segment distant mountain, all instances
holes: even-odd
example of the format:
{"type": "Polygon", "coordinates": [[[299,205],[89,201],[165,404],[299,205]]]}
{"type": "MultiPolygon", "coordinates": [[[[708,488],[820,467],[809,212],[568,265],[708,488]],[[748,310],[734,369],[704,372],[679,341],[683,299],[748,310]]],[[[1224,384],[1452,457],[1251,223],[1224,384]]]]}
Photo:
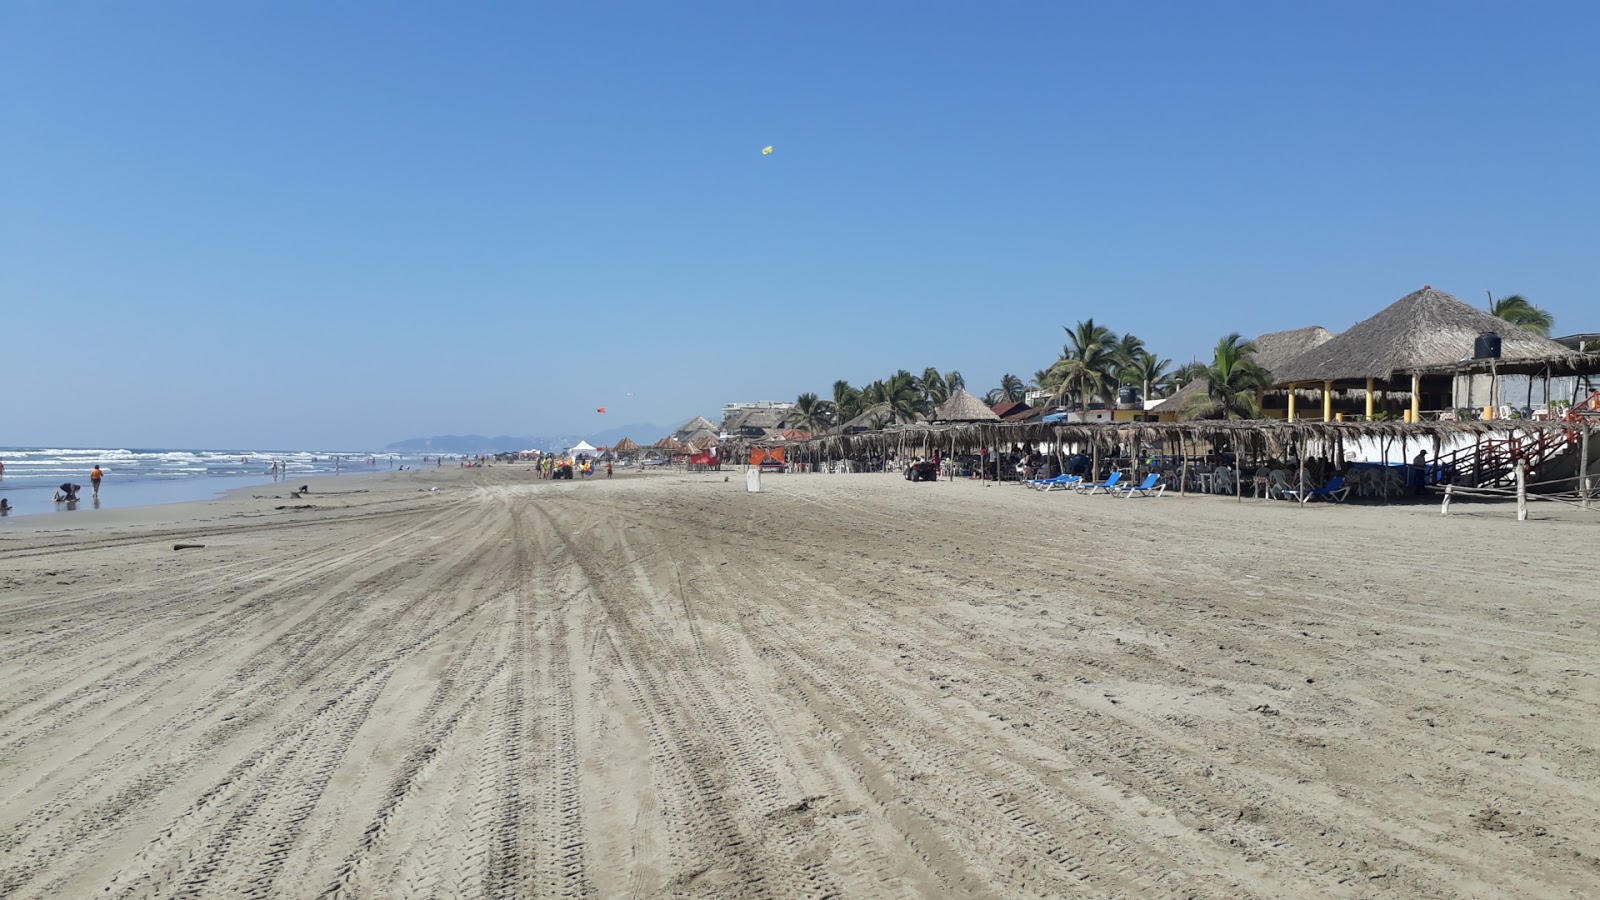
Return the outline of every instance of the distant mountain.
{"type": "Polygon", "coordinates": [[[502,435],[493,437],[472,434],[468,435],[443,435],[426,438],[413,438],[391,443],[384,449],[404,453],[482,454],[527,449],[535,446],[527,442],[534,439],[502,435]]]}
{"type": "Polygon", "coordinates": [[[591,445],[603,447],[611,445],[626,435],[642,445],[647,445],[669,433],[672,429],[648,423],[635,423],[583,435],[559,435],[536,437],[465,435],[444,435],[422,438],[412,438],[390,443],[385,450],[409,454],[442,453],[452,455],[473,455],[536,449],[548,451],[560,451],[575,445],[581,440],[587,440],[591,445]]]}

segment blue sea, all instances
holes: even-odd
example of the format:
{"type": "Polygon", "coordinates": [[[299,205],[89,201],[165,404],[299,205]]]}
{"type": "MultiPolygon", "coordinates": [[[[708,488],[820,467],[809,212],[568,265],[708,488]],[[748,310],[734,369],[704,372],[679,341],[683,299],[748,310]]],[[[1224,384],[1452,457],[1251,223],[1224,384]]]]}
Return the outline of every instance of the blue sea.
{"type": "Polygon", "coordinates": [[[260,451],[238,450],[17,448],[0,448],[0,495],[12,504],[11,517],[47,514],[87,514],[96,510],[210,499],[235,488],[278,483],[311,476],[364,474],[387,471],[420,463],[420,459],[388,453],[340,451],[260,451]],[[74,506],[54,502],[53,495],[65,481],[82,485],[80,501],[74,506]],[[104,476],[98,501],[91,495],[90,470],[99,464],[104,476]],[[274,461],[279,466],[277,479],[271,473],[274,461]]]}

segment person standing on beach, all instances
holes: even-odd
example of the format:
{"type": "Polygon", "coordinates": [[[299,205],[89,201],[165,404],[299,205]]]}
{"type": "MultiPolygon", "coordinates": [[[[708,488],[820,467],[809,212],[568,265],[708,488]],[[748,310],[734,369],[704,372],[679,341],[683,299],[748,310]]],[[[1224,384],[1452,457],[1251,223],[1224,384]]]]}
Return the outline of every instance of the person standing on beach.
{"type": "Polygon", "coordinates": [[[98,497],[100,490],[103,473],[98,464],[91,471],[90,475],[93,496],[98,497]]]}

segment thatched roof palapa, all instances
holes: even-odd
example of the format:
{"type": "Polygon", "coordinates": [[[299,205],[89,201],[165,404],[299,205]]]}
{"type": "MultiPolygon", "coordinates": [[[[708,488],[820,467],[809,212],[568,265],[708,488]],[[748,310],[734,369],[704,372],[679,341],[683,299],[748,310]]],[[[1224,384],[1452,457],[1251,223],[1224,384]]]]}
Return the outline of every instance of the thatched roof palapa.
{"type": "MultiPolygon", "coordinates": [[[[1250,341],[1256,347],[1254,361],[1269,372],[1274,373],[1285,364],[1308,351],[1333,339],[1336,335],[1319,324],[1302,328],[1263,334],[1250,341]]],[[[1150,409],[1154,412],[1181,411],[1196,398],[1206,396],[1209,387],[1208,379],[1198,377],[1150,409]]]]}
{"type": "Polygon", "coordinates": [[[682,450],[683,444],[679,441],[670,435],[661,439],[652,445],[652,449],[673,451],[682,450]]]}
{"type": "Polygon", "coordinates": [[[624,437],[611,448],[612,452],[617,454],[636,453],[640,448],[630,437],[624,437]]]}
{"type": "Polygon", "coordinates": [[[978,398],[963,388],[957,388],[946,401],[936,406],[932,419],[937,422],[963,422],[1000,421],[1000,416],[978,398]]]}
{"type": "Polygon", "coordinates": [[[780,429],[791,412],[789,408],[754,407],[737,409],[726,417],[721,430],[731,435],[760,436],[771,430],[780,429]]]}
{"type": "Polygon", "coordinates": [[[1277,385],[1333,380],[1392,379],[1397,373],[1450,370],[1473,357],[1475,339],[1483,332],[1494,332],[1501,337],[1501,360],[1565,359],[1575,355],[1572,350],[1496,317],[1431,286],[1408,295],[1332,339],[1311,348],[1272,370],[1277,385]]]}
{"type": "Polygon", "coordinates": [[[679,442],[686,444],[708,434],[714,438],[719,435],[718,426],[702,416],[696,416],[675,430],[672,435],[679,442]]]}

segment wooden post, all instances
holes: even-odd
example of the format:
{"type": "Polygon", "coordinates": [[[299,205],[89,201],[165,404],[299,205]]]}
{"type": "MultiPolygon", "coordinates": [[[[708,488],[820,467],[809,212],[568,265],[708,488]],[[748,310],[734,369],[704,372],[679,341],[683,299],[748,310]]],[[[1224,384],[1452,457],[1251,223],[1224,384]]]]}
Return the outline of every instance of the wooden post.
{"type": "Polygon", "coordinates": [[[1527,517],[1526,472],[1525,462],[1519,460],[1516,466],[1517,508],[1517,521],[1525,521],[1527,517]]]}
{"type": "Polygon", "coordinates": [[[1305,442],[1302,438],[1297,441],[1298,448],[1297,452],[1299,465],[1298,476],[1298,492],[1297,499],[1301,507],[1305,506],[1306,496],[1305,442]]]}
{"type": "Polygon", "coordinates": [[[1449,515],[1449,507],[1452,497],[1454,484],[1447,484],[1445,490],[1441,510],[1441,515],[1449,515]]]}
{"type": "Polygon", "coordinates": [[[1322,393],[1323,407],[1323,422],[1333,422],[1332,401],[1333,380],[1324,380],[1322,393]]]}
{"type": "Polygon", "coordinates": [[[1187,448],[1186,439],[1180,436],[1179,441],[1179,445],[1181,460],[1180,491],[1180,497],[1186,497],[1187,477],[1189,469],[1189,460],[1187,452],[1187,448]]]}
{"type": "Polygon", "coordinates": [[[1579,489],[1582,507],[1588,509],[1591,505],[1591,491],[1589,477],[1590,429],[1587,423],[1584,423],[1580,442],[1579,489]]]}
{"type": "Polygon", "coordinates": [[[1420,421],[1420,399],[1421,377],[1419,372],[1412,375],[1410,417],[1410,421],[1415,423],[1420,421]]]}
{"type": "Polygon", "coordinates": [[[1365,415],[1366,420],[1371,422],[1375,414],[1375,402],[1374,391],[1375,379],[1369,376],[1366,380],[1365,415]]]}
{"type": "Polygon", "coordinates": [[[1288,389],[1287,421],[1292,421],[1296,420],[1297,402],[1296,386],[1291,383],[1288,389]]]}

